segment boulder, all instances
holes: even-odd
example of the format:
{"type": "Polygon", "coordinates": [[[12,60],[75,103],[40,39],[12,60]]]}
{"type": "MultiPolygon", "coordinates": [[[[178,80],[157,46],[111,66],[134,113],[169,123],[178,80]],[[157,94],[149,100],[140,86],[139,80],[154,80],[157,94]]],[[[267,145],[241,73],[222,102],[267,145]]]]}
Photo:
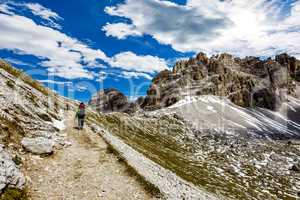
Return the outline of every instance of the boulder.
{"type": "Polygon", "coordinates": [[[23,147],[25,150],[34,154],[42,155],[45,154],[49,154],[53,153],[54,149],[55,142],[51,139],[45,138],[43,137],[29,138],[26,137],[22,139],[21,143],[23,147]]]}
{"type": "Polygon", "coordinates": [[[291,168],[291,170],[295,172],[300,173],[300,163],[298,163],[294,164],[291,168]]]}
{"type": "Polygon", "coordinates": [[[23,189],[25,185],[25,180],[24,176],[21,172],[19,168],[17,166],[13,161],[11,156],[4,150],[3,146],[0,145],[0,194],[4,191],[2,190],[8,187],[12,187],[20,189],[23,189]]]}

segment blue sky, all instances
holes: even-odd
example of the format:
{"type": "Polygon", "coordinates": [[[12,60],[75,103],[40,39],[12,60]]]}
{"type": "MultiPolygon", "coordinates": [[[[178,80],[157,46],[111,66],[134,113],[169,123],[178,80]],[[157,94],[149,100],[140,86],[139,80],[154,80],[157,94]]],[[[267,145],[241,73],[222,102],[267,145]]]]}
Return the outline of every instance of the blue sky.
{"type": "Polygon", "coordinates": [[[140,95],[144,95],[152,77],[161,70],[171,68],[176,60],[192,56],[196,53],[201,51],[211,55],[226,52],[243,57],[248,55],[257,56],[273,56],[278,53],[287,52],[299,58],[300,40],[300,2],[295,0],[251,0],[247,1],[235,0],[227,1],[213,0],[209,1],[201,0],[180,0],[172,1],[150,0],[125,0],[121,1],[113,0],[50,0],[14,1],[0,0],[0,58],[7,60],[17,67],[22,69],[47,86],[66,96],[80,100],[87,101],[98,89],[113,87],[117,88],[133,99],[140,95]]]}

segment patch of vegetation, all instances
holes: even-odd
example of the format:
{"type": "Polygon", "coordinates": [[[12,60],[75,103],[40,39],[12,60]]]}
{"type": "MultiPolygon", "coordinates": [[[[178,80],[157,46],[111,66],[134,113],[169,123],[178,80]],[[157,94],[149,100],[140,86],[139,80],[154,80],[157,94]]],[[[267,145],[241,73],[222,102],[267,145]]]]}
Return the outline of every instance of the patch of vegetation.
{"type": "Polygon", "coordinates": [[[22,190],[15,188],[6,188],[0,198],[0,200],[29,200],[27,193],[27,190],[26,189],[22,190]]]}
{"type": "Polygon", "coordinates": [[[29,99],[31,102],[32,103],[37,107],[39,107],[39,104],[36,102],[38,101],[37,97],[30,92],[29,91],[26,95],[27,99],[29,99]]]}
{"type": "Polygon", "coordinates": [[[22,164],[22,160],[21,157],[20,157],[17,155],[15,155],[12,159],[15,164],[19,166],[20,165],[22,164]]]}
{"type": "Polygon", "coordinates": [[[10,87],[12,89],[14,89],[15,85],[15,82],[12,80],[8,80],[7,82],[6,80],[6,85],[10,87]]]}
{"type": "Polygon", "coordinates": [[[48,114],[44,113],[38,113],[38,115],[41,119],[45,121],[52,122],[52,120],[50,116],[48,114]]]}
{"type": "Polygon", "coordinates": [[[19,125],[17,121],[10,121],[5,118],[1,117],[0,118],[0,142],[5,145],[7,145],[11,143],[18,146],[19,145],[22,138],[23,137],[25,136],[25,132],[21,126],[19,125]]]}
{"type": "Polygon", "coordinates": [[[24,82],[42,93],[47,96],[49,95],[49,91],[43,85],[38,82],[34,80],[29,76],[24,74],[22,71],[15,68],[11,66],[11,65],[4,61],[0,60],[0,68],[4,69],[5,71],[9,73],[13,76],[17,78],[18,78],[24,82]]]}

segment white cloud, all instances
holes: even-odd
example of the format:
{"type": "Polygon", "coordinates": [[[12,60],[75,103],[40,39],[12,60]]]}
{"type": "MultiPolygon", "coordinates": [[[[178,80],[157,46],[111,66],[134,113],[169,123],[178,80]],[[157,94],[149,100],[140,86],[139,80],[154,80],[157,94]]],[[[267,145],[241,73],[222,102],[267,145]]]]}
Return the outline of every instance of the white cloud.
{"type": "Polygon", "coordinates": [[[6,4],[4,3],[2,4],[0,4],[0,13],[11,14],[13,14],[13,12],[11,12],[11,10],[12,8],[6,4]]]}
{"type": "Polygon", "coordinates": [[[112,24],[108,23],[101,29],[106,32],[106,36],[111,36],[116,37],[119,39],[124,39],[128,37],[126,36],[140,36],[143,34],[137,30],[136,29],[133,25],[130,25],[122,23],[118,23],[112,24]]]}
{"type": "Polygon", "coordinates": [[[63,19],[63,18],[58,15],[58,14],[47,8],[46,8],[40,4],[36,3],[29,3],[10,1],[1,1],[0,8],[0,12],[11,15],[13,15],[18,12],[22,12],[21,13],[25,10],[29,10],[32,14],[39,17],[45,21],[43,21],[39,22],[45,25],[49,26],[53,28],[59,29],[63,28],[56,22],[63,19]]]}
{"type": "Polygon", "coordinates": [[[116,67],[124,69],[130,71],[134,70],[134,71],[151,73],[158,72],[167,68],[167,64],[165,60],[155,56],[144,55],[146,56],[137,55],[132,52],[123,52],[116,55],[110,59],[109,63],[112,67],[116,67]]]}
{"type": "Polygon", "coordinates": [[[41,65],[46,67],[55,68],[54,72],[59,76],[62,76],[66,78],[91,77],[83,67],[81,62],[85,62],[87,66],[94,65],[97,59],[107,60],[108,59],[104,53],[100,50],[95,50],[90,48],[86,45],[74,38],[69,37],[65,34],[46,26],[39,25],[30,19],[19,15],[12,15],[0,14],[0,48],[5,49],[14,50],[16,53],[21,54],[34,55],[38,57],[42,60],[41,65]]]}
{"type": "Polygon", "coordinates": [[[89,72],[88,70],[84,69],[81,67],[51,67],[53,68],[48,68],[48,75],[51,76],[56,76],[65,78],[70,79],[84,78],[89,79],[93,79],[94,77],[93,73],[89,72]]]}
{"type": "Polygon", "coordinates": [[[162,59],[154,56],[146,55],[139,56],[131,52],[122,52],[116,55],[111,58],[106,56],[104,52],[99,49],[93,49],[84,43],[76,39],[71,37],[60,31],[47,26],[38,24],[30,18],[15,13],[16,11],[15,6],[25,5],[32,10],[31,11],[45,19],[59,19],[60,17],[52,11],[38,4],[6,3],[0,3],[0,9],[6,12],[0,13],[0,49],[4,49],[13,50],[16,54],[33,55],[37,57],[41,60],[40,65],[48,68],[49,74],[70,79],[81,78],[93,79],[96,75],[88,71],[88,68],[83,67],[106,67],[97,61],[101,60],[113,67],[123,68],[127,70],[143,72],[155,72],[166,68],[167,66],[166,62],[162,59]]]}
{"type": "MultiPolygon", "coordinates": [[[[132,23],[122,25],[118,22],[118,26],[130,27],[140,35],[145,34],[151,35],[155,39],[163,44],[170,44],[175,49],[182,52],[193,51],[203,51],[209,54],[213,54],[221,52],[227,52],[242,56],[249,55],[265,55],[270,56],[285,51],[294,55],[299,56],[300,42],[300,2],[299,0],[291,4],[291,1],[267,0],[251,0],[247,1],[235,0],[226,1],[214,0],[187,0],[186,5],[179,5],[168,1],[150,0],[143,0],[137,1],[131,0],[128,0],[116,6],[106,8],[104,11],[110,15],[128,18],[132,23]]],[[[108,35],[123,39],[130,35],[136,35],[129,31],[119,34],[111,28],[106,28],[107,24],[104,29],[108,35]]],[[[114,27],[114,24],[109,24],[109,27],[114,27]]]]}
{"type": "Polygon", "coordinates": [[[81,92],[88,90],[88,87],[87,87],[83,85],[78,85],[77,87],[76,85],[76,90],[80,91],[81,92]]]}
{"type": "Polygon", "coordinates": [[[37,3],[25,3],[24,6],[30,10],[34,15],[38,16],[47,21],[46,25],[48,25],[54,28],[61,29],[62,27],[54,21],[60,20],[62,19],[58,14],[47,8],[37,3]]]}
{"type": "Polygon", "coordinates": [[[72,82],[66,81],[62,81],[48,80],[37,80],[41,83],[46,83],[60,85],[72,85],[72,82]]]}
{"type": "Polygon", "coordinates": [[[38,16],[39,16],[44,19],[47,20],[56,19],[54,20],[62,19],[58,14],[43,6],[37,3],[27,3],[23,5],[25,6],[32,11],[32,13],[38,16]]]}
{"type": "Polygon", "coordinates": [[[146,73],[134,72],[130,72],[124,71],[121,73],[121,77],[128,78],[132,78],[137,79],[142,78],[150,80],[152,80],[153,77],[146,73]]]}

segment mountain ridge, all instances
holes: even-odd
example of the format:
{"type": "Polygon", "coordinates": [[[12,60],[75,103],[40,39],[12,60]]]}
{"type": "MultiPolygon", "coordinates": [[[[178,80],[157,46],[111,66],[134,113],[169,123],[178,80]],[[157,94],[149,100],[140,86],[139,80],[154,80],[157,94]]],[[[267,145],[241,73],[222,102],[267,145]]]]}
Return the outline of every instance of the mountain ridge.
{"type": "Polygon", "coordinates": [[[295,91],[300,79],[300,61],[286,53],[275,56],[275,60],[270,58],[263,60],[257,57],[246,57],[242,59],[226,53],[213,56],[209,58],[203,53],[199,53],[194,57],[187,60],[181,60],[176,63],[172,70],[164,70],[160,72],[153,78],[146,95],[138,98],[134,105],[130,104],[119,90],[118,95],[108,94],[104,91],[99,91],[88,103],[103,111],[107,110],[112,112],[112,109],[105,108],[99,104],[115,104],[109,99],[118,99],[123,102],[121,108],[116,110],[128,112],[134,112],[140,108],[147,110],[153,110],[170,106],[174,104],[186,96],[214,95],[227,97],[235,104],[244,107],[260,107],[272,110],[277,110],[280,106],[282,102],[286,101],[285,95],[299,96],[299,92],[295,91]]]}

